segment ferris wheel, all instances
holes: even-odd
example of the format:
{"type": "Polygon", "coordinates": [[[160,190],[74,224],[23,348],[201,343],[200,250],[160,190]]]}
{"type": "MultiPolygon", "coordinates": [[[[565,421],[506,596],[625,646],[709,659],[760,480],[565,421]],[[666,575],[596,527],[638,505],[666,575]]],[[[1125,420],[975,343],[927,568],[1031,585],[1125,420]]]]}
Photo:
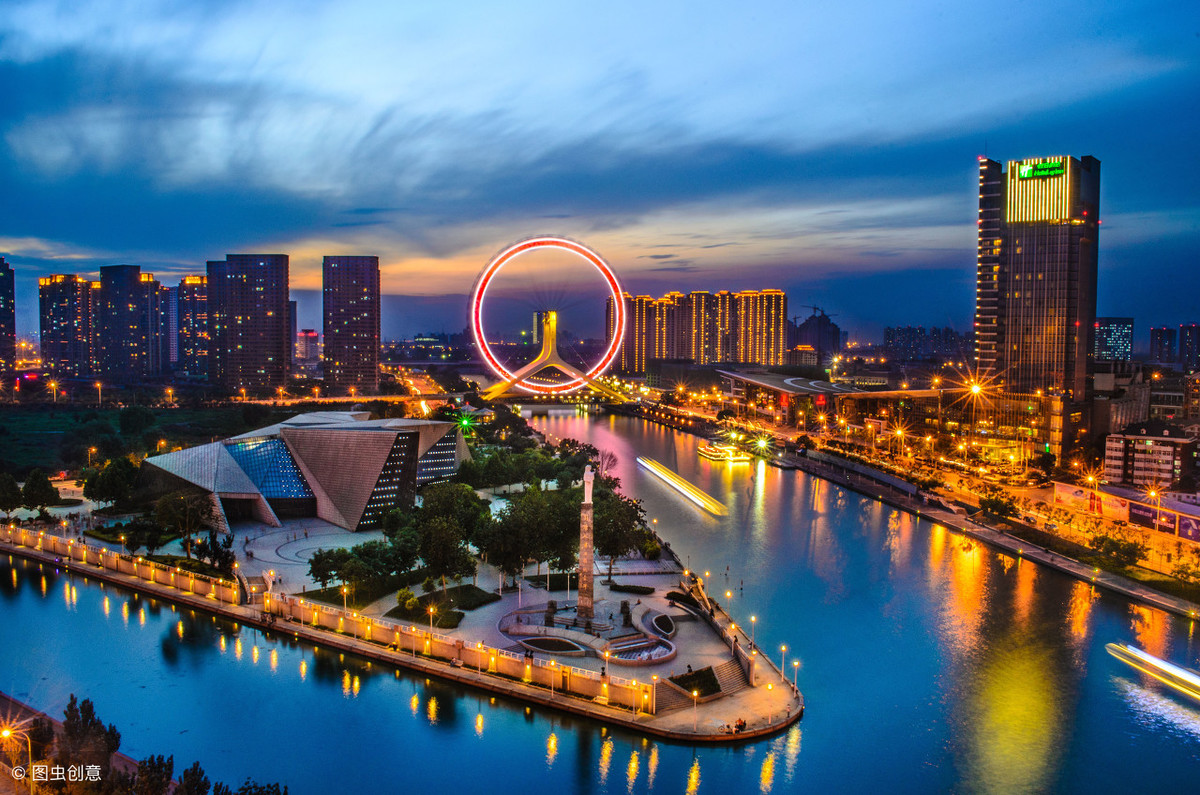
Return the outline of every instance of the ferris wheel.
{"type": "MultiPolygon", "coordinates": [[[[569,393],[587,385],[615,399],[624,400],[623,396],[595,380],[609,368],[617,356],[626,326],[626,311],[621,287],[612,269],[598,253],[579,242],[556,236],[538,236],[514,242],[491,259],[478,277],[471,296],[470,315],[472,334],[483,360],[501,382],[485,392],[483,397],[492,399],[515,392],[538,395],[560,395],[569,393]],[[566,361],[557,348],[561,306],[539,305],[536,316],[541,319],[540,352],[527,365],[515,366],[498,353],[496,341],[489,338],[486,321],[489,314],[489,289],[494,288],[506,268],[512,268],[518,260],[536,251],[565,253],[575,263],[598,274],[613,310],[608,321],[611,334],[602,351],[588,360],[574,363],[566,361]],[[551,370],[557,370],[566,379],[549,380],[541,376],[551,370]]],[[[552,279],[555,274],[546,274],[545,279],[552,279]]]]}

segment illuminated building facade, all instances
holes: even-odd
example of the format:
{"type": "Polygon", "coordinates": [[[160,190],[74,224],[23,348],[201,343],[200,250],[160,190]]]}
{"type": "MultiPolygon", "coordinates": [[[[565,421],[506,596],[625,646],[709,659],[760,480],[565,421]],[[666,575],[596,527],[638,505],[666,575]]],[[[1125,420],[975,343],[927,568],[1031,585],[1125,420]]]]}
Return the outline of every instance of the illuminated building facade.
{"type": "Polygon", "coordinates": [[[166,355],[161,286],[152,274],[142,272],[139,266],[115,265],[100,267],[100,287],[95,299],[93,320],[98,351],[95,357],[97,368],[94,374],[105,380],[120,383],[160,376],[165,369],[166,355]]]}
{"type": "Polygon", "coordinates": [[[1031,393],[1042,390],[1078,401],[1086,397],[1089,354],[1093,351],[1096,293],[1100,163],[1096,158],[1059,156],[1008,162],[1006,171],[998,161],[979,159],[979,206],[975,329],[977,367],[993,374],[1009,393],[1031,393]]]}
{"type": "Polygon", "coordinates": [[[1122,432],[1107,435],[1105,445],[1104,480],[1109,483],[1123,483],[1138,486],[1155,486],[1163,490],[1183,477],[1192,475],[1195,470],[1197,454],[1197,439],[1184,428],[1157,419],[1127,426],[1122,432]]]}
{"type": "MultiPolygon", "coordinates": [[[[619,369],[628,374],[645,375],[649,360],[690,360],[694,363],[734,362],[767,366],[781,366],[787,354],[787,296],[779,289],[741,291],[737,293],[696,291],[687,295],[680,292],[672,292],[661,298],[625,295],[627,315],[626,332],[619,359],[619,369]]],[[[606,340],[611,340],[614,322],[611,298],[606,309],[606,340]]]]}
{"type": "Polygon", "coordinates": [[[59,377],[89,376],[93,370],[92,354],[93,332],[92,283],[89,279],[71,274],[55,274],[39,279],[39,316],[41,357],[46,370],[59,377]]]}
{"type": "Polygon", "coordinates": [[[16,358],[15,313],[15,275],[11,266],[4,258],[0,256],[0,373],[11,373],[15,368],[16,358]]]}
{"type": "Polygon", "coordinates": [[[210,343],[209,380],[228,391],[271,392],[286,386],[291,356],[292,341],[289,337],[288,300],[289,256],[281,254],[231,255],[222,261],[209,261],[207,268],[207,300],[210,343]]]}
{"type": "Polygon", "coordinates": [[[177,369],[190,377],[207,378],[210,343],[208,325],[207,275],[188,275],[181,280],[177,288],[177,342],[178,352],[177,369]]]}
{"type": "Polygon", "coordinates": [[[378,391],[380,344],[380,273],[378,256],[325,256],[323,262],[323,292],[324,376],[326,387],[336,393],[344,393],[352,389],[359,393],[373,394],[378,391]]]}
{"type": "Polygon", "coordinates": [[[787,297],[781,290],[768,289],[759,291],[742,291],[735,294],[736,361],[740,363],[758,364],[768,366],[781,366],[786,352],[787,322],[787,297]]]}
{"type": "Polygon", "coordinates": [[[1110,317],[1098,317],[1095,322],[1095,341],[1094,358],[1098,361],[1131,361],[1133,344],[1134,318],[1110,317]]]}
{"type": "Polygon", "coordinates": [[[687,337],[687,349],[679,358],[687,358],[699,365],[706,365],[716,360],[714,343],[716,339],[716,324],[712,322],[715,312],[714,295],[705,291],[695,291],[688,294],[686,309],[687,337]]]}

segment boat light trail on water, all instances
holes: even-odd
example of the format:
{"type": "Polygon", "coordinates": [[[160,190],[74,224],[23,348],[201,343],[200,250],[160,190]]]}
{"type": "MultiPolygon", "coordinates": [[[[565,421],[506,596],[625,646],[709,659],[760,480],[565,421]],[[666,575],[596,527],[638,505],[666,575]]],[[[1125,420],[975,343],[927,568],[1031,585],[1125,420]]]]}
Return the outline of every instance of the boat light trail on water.
{"type": "Polygon", "coordinates": [[[656,476],[703,510],[718,516],[725,516],[728,512],[726,506],[658,462],[652,459],[638,456],[635,461],[656,476]]]}
{"type": "Polygon", "coordinates": [[[1152,655],[1140,649],[1128,645],[1111,643],[1106,645],[1106,650],[1115,657],[1184,694],[1200,701],[1200,675],[1189,669],[1182,668],[1152,655]]]}

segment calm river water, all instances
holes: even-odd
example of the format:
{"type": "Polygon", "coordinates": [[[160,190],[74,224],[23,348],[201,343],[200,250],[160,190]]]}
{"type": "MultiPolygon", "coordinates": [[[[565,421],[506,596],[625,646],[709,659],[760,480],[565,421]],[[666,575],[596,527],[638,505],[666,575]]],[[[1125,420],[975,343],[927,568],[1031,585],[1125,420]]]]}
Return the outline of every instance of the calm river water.
{"type": "Polygon", "coordinates": [[[295,793],[436,791],[639,792],[1040,792],[1193,792],[1200,777],[1200,708],[1148,681],[1104,652],[1108,642],[1133,642],[1176,663],[1198,667],[1200,642],[1191,623],[1092,589],[1056,572],[1003,556],[977,543],[816,478],[757,465],[716,465],[695,455],[700,439],[632,419],[569,417],[537,420],[549,434],[588,441],[619,456],[617,472],[627,492],[641,498],[660,532],[695,570],[711,570],[713,591],[732,590],[731,612],[745,621],[754,613],[759,645],[802,661],[798,677],[808,705],[803,723],[777,738],[734,747],[695,748],[647,739],[270,637],[113,588],[6,558],[0,560],[0,688],[57,715],[72,692],[92,697],[101,716],[122,730],[122,750],[134,756],[173,753],[179,766],[198,759],[214,779],[282,781],[295,793]],[[729,507],[727,517],[710,518],[636,466],[636,454],[668,464],[729,507]]]}

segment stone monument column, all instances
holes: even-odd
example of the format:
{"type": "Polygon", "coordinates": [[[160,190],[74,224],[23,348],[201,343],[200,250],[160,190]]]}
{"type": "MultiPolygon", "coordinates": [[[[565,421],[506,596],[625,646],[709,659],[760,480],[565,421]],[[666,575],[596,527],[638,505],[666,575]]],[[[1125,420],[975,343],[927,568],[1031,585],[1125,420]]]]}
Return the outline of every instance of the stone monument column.
{"type": "Polygon", "coordinates": [[[592,494],[594,474],[590,465],[585,468],[583,479],[584,496],[581,508],[577,616],[582,619],[594,619],[594,600],[593,581],[594,559],[593,520],[592,494]]]}

